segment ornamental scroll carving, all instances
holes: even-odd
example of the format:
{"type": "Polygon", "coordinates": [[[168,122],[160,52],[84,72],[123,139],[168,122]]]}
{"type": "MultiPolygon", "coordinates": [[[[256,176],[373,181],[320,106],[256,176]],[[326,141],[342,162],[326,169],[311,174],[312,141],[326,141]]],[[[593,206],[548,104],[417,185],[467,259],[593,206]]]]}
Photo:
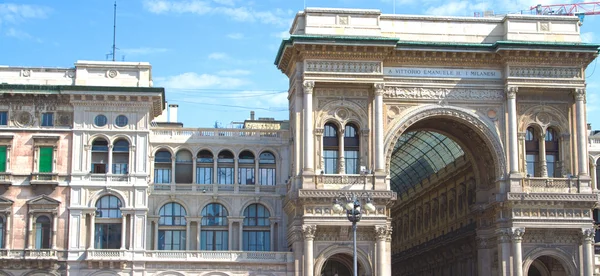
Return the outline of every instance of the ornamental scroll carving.
{"type": "Polygon", "coordinates": [[[324,72],[347,73],[381,73],[382,71],[381,62],[371,62],[349,61],[332,61],[314,60],[306,61],[305,72],[324,72]]]}
{"type": "Polygon", "coordinates": [[[315,238],[317,227],[316,225],[303,225],[302,228],[302,230],[304,238],[305,239],[311,240],[315,238]]]}
{"type": "Polygon", "coordinates": [[[509,77],[532,78],[582,78],[582,72],[580,68],[569,67],[565,68],[557,67],[511,67],[509,73],[509,77]]]}
{"type": "Polygon", "coordinates": [[[375,232],[377,240],[382,240],[391,241],[392,229],[392,227],[388,225],[376,225],[375,228],[375,232]]]}
{"type": "Polygon", "coordinates": [[[503,90],[485,89],[465,89],[459,88],[455,89],[439,88],[425,88],[415,87],[411,88],[399,87],[386,87],[384,91],[384,98],[411,99],[436,100],[444,99],[449,100],[503,100],[503,90]]]}

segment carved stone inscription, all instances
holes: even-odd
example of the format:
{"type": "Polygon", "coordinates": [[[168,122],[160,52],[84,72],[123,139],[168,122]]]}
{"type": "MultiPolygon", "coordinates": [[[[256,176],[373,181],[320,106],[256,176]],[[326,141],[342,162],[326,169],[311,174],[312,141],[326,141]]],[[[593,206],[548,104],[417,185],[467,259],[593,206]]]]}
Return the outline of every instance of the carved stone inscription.
{"type": "Polygon", "coordinates": [[[409,99],[438,100],[444,99],[451,100],[502,100],[504,96],[503,90],[483,89],[458,89],[436,88],[421,88],[415,87],[411,88],[399,87],[386,87],[384,94],[384,97],[389,98],[409,99]]]}

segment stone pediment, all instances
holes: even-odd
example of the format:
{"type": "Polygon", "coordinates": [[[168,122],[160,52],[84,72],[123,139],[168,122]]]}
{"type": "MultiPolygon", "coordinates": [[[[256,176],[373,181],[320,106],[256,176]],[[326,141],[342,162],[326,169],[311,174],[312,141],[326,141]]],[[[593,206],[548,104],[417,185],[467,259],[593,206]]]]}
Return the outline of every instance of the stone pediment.
{"type": "Polygon", "coordinates": [[[45,205],[56,206],[60,204],[61,202],[46,195],[41,195],[27,201],[27,204],[30,205],[45,205]]]}
{"type": "Polygon", "coordinates": [[[0,213],[10,213],[11,208],[14,202],[14,201],[2,196],[0,196],[0,213]]]}

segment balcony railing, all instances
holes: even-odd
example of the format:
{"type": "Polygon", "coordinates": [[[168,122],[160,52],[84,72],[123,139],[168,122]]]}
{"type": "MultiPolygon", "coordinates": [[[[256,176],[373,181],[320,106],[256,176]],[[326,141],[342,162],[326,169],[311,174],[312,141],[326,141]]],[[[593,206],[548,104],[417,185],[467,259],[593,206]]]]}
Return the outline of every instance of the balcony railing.
{"type": "Polygon", "coordinates": [[[0,249],[0,259],[27,259],[40,260],[57,259],[56,250],[50,249],[0,249]]]}
{"type": "Polygon", "coordinates": [[[251,185],[218,184],[168,184],[170,183],[162,184],[152,183],[153,191],[157,192],[166,191],[173,192],[177,191],[184,192],[194,192],[207,193],[218,192],[245,193],[273,193],[277,191],[277,188],[280,188],[284,186],[283,184],[274,186],[272,185],[261,185],[257,184],[251,185]]]}
{"type": "Polygon", "coordinates": [[[94,260],[103,261],[105,260],[110,261],[114,261],[125,260],[126,255],[126,251],[124,250],[99,249],[95,249],[93,250],[89,250],[87,251],[86,260],[94,260]]]}
{"type": "Polygon", "coordinates": [[[574,193],[578,192],[578,178],[551,178],[533,177],[523,178],[523,192],[535,192],[558,193],[574,193]]]}
{"type": "Polygon", "coordinates": [[[89,181],[96,182],[128,182],[129,180],[129,175],[125,175],[117,174],[119,175],[107,174],[90,174],[88,177],[89,181]]]}
{"type": "Polygon", "coordinates": [[[45,185],[43,184],[57,185],[59,182],[59,177],[58,173],[48,173],[36,172],[31,174],[31,179],[30,184],[45,185]]]}
{"type": "Polygon", "coordinates": [[[172,138],[176,139],[180,137],[188,139],[201,138],[208,138],[212,137],[220,139],[225,138],[240,138],[263,139],[278,139],[283,138],[288,131],[286,130],[268,130],[246,129],[224,129],[202,128],[187,128],[165,129],[158,128],[152,130],[152,135],[150,139],[155,138],[159,139],[163,137],[166,138],[172,138]]]}
{"type": "Polygon", "coordinates": [[[0,172],[0,185],[3,184],[12,184],[12,173],[8,172],[0,172]]]}
{"type": "Polygon", "coordinates": [[[293,258],[290,252],[256,252],[234,251],[146,251],[145,256],[148,260],[161,261],[171,261],[178,262],[182,261],[191,262],[237,262],[272,263],[284,263],[291,262],[293,258]]]}
{"type": "Polygon", "coordinates": [[[315,176],[315,182],[319,188],[330,189],[340,189],[349,186],[357,185],[357,188],[361,188],[361,189],[365,186],[370,189],[373,181],[372,179],[372,175],[338,175],[323,174],[315,176]]]}

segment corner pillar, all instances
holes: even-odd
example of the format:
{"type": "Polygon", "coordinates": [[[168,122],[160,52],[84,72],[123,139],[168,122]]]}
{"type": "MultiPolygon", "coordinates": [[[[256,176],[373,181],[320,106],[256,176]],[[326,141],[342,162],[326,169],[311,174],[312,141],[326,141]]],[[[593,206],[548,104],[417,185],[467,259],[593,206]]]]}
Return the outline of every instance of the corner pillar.
{"type": "Polygon", "coordinates": [[[314,253],[313,243],[317,227],[316,225],[303,225],[302,230],[304,238],[304,271],[303,276],[314,276],[314,262],[313,251],[314,253]]]}

